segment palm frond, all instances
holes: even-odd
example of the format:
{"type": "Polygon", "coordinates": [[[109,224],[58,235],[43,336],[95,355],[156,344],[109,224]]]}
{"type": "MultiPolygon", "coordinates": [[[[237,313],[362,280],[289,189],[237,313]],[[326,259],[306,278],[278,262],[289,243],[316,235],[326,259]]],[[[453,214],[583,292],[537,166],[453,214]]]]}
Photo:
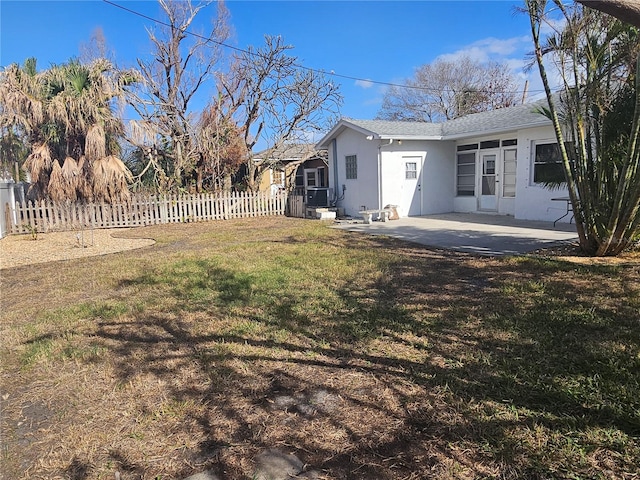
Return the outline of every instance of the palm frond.
{"type": "Polygon", "coordinates": [[[133,179],[132,173],[120,159],[112,155],[94,161],[93,166],[93,173],[94,177],[93,184],[93,190],[97,198],[109,202],[125,202],[129,200],[129,194],[128,185],[133,179]]]}
{"type": "Polygon", "coordinates": [[[50,172],[53,163],[49,146],[46,144],[37,144],[33,147],[32,152],[27,158],[23,166],[23,169],[30,174],[32,182],[37,183],[40,181],[43,172],[50,172]]]}
{"type": "Polygon", "coordinates": [[[76,188],[71,186],[65,177],[63,170],[58,161],[54,161],[47,189],[49,197],[55,202],[76,201],[76,188]]]}
{"type": "Polygon", "coordinates": [[[85,155],[89,161],[94,161],[106,157],[106,143],[105,132],[103,128],[100,124],[93,124],[87,131],[84,149],[85,155]]]}
{"type": "Polygon", "coordinates": [[[77,186],[77,190],[80,197],[81,198],[87,201],[93,201],[94,197],[93,190],[93,180],[94,176],[91,164],[83,154],[78,161],[78,165],[79,177],[77,186]]]}

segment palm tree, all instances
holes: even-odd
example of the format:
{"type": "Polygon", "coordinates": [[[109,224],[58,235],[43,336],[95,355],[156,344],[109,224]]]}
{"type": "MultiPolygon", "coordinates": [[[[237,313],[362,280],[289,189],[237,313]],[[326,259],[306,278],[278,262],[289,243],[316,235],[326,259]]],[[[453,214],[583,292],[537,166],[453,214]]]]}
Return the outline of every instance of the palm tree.
{"type": "Polygon", "coordinates": [[[541,37],[541,27],[548,22],[546,0],[527,0],[526,4],[530,18],[536,58],[549,103],[547,114],[552,120],[562,157],[567,185],[575,215],[581,249],[592,256],[617,255],[630,245],[640,230],[640,96],[638,92],[640,84],[640,66],[638,30],[606,14],[576,5],[572,8],[566,6],[559,0],[553,0],[553,7],[562,14],[564,27],[545,41],[541,37]],[[557,97],[551,91],[544,60],[553,57],[565,86],[557,97]]]}
{"type": "Polygon", "coordinates": [[[76,59],[37,73],[35,59],[28,59],[22,67],[14,64],[6,68],[0,76],[0,122],[3,127],[10,127],[21,134],[32,150],[22,167],[30,174],[37,197],[48,197],[55,201],[102,201],[111,203],[127,201],[129,197],[128,184],[131,180],[131,173],[119,158],[120,150],[119,142],[124,130],[123,122],[115,114],[116,102],[123,98],[126,86],[136,78],[129,72],[118,71],[108,60],[98,59],[89,64],[81,64],[76,59]]]}
{"type": "Polygon", "coordinates": [[[28,155],[28,151],[25,146],[20,137],[12,127],[2,127],[2,132],[0,135],[0,174],[7,174],[14,175],[13,179],[17,182],[23,179],[17,166],[23,163],[28,155]],[[16,167],[15,173],[14,166],[16,167]]]}

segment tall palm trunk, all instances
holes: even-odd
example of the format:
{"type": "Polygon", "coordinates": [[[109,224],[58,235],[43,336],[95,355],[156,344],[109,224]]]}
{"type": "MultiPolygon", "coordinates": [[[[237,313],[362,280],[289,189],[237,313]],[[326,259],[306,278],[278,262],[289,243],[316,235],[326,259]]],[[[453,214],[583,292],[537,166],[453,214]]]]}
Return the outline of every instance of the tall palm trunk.
{"type": "Polygon", "coordinates": [[[555,134],[558,141],[558,146],[560,150],[570,199],[575,217],[577,231],[581,247],[585,250],[591,248],[588,236],[585,230],[584,217],[576,183],[572,170],[559,117],[543,60],[543,56],[540,35],[540,16],[544,3],[533,1],[527,1],[527,5],[529,12],[531,30],[534,43],[534,50],[540,74],[549,105],[549,110],[555,134]]]}
{"type": "Polygon", "coordinates": [[[640,86],[640,69],[639,48],[628,28],[603,14],[587,10],[570,12],[559,0],[553,0],[554,6],[564,15],[566,22],[564,29],[549,43],[548,50],[559,57],[562,65],[572,65],[568,70],[562,71],[565,87],[561,97],[563,122],[560,118],[559,108],[551,91],[543,59],[543,48],[540,37],[540,27],[544,20],[546,0],[527,0],[536,58],[549,104],[549,111],[561,154],[570,198],[574,209],[580,246],[588,254],[600,256],[619,254],[632,243],[639,229],[640,191],[640,98],[637,93],[640,86]],[[612,107],[625,112],[624,106],[629,90],[633,95],[632,116],[622,113],[623,121],[613,125],[619,119],[612,107]],[[566,140],[573,142],[574,158],[568,154],[566,140]],[[629,71],[627,63],[632,57],[635,68],[629,71]],[[620,152],[618,146],[626,141],[626,151],[620,152]],[[629,118],[632,124],[628,129],[624,126],[629,118]]]}

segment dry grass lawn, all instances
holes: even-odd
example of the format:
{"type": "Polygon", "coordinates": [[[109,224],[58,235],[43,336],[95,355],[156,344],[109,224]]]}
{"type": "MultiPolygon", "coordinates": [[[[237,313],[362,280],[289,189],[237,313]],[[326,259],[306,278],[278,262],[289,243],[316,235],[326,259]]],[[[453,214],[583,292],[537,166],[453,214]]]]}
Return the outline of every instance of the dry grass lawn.
{"type": "Polygon", "coordinates": [[[212,223],[147,227],[121,232],[129,238],[153,238],[156,244],[118,253],[2,269],[1,334],[2,444],[0,477],[8,479],[179,479],[210,468],[224,480],[252,479],[255,455],[271,447],[294,453],[326,479],[410,479],[535,478],[636,479],[640,470],[640,267],[636,254],[623,263],[586,265],[545,257],[482,258],[330,229],[320,222],[283,218],[259,218],[212,223]]]}

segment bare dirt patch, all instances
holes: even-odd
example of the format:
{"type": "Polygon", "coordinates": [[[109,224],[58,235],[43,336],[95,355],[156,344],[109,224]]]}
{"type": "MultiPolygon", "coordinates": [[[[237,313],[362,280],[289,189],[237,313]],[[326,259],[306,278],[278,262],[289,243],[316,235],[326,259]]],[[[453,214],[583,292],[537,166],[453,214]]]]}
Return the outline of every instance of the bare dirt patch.
{"type": "Polygon", "coordinates": [[[103,229],[97,230],[43,233],[37,234],[37,239],[33,239],[31,235],[10,235],[0,241],[0,270],[14,267],[103,255],[149,246],[155,243],[154,239],[134,238],[128,238],[124,237],[131,229],[103,229]]]}
{"type": "Polygon", "coordinates": [[[636,248],[626,250],[617,256],[601,257],[595,257],[589,256],[582,252],[577,242],[575,243],[566,243],[538,250],[533,252],[533,256],[552,257],[556,260],[585,265],[612,265],[635,264],[640,263],[640,245],[636,248]]]}

